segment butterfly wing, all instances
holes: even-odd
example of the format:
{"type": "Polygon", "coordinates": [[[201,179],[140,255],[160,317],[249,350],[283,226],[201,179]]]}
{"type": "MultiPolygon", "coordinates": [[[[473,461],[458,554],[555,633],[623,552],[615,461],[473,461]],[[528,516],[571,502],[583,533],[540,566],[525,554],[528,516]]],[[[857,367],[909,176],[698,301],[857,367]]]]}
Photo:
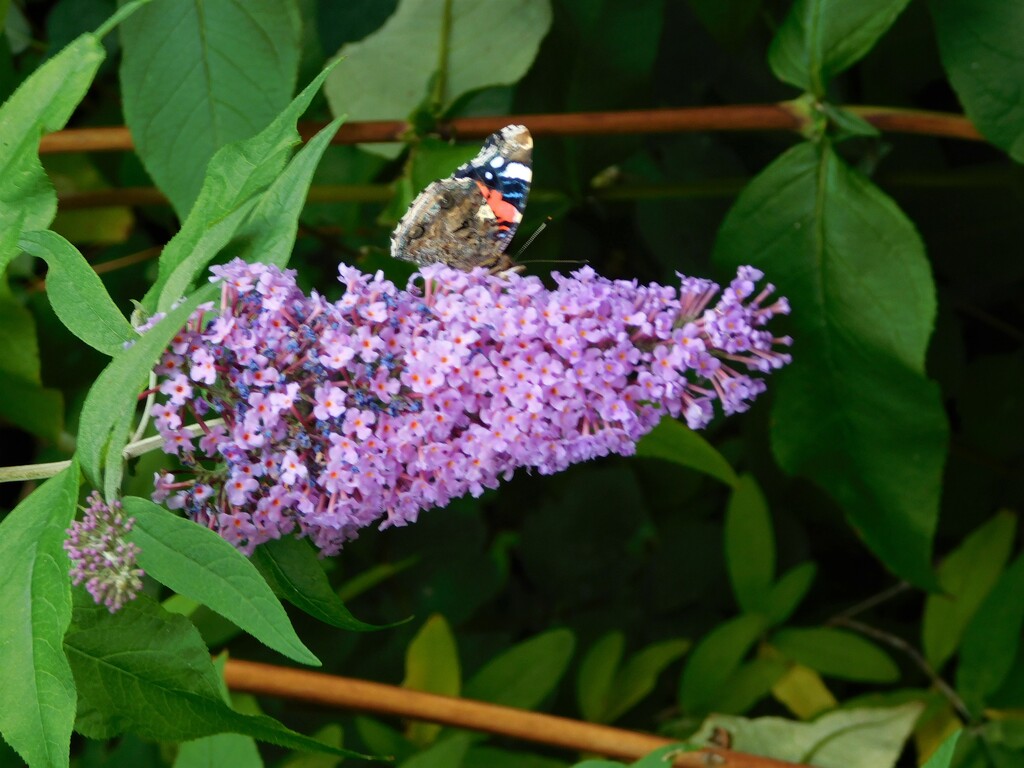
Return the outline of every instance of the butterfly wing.
{"type": "Polygon", "coordinates": [[[413,202],[392,234],[391,252],[394,257],[422,265],[440,262],[466,271],[478,266],[501,271],[512,266],[512,260],[504,253],[522,218],[532,177],[532,139],[525,126],[507,126],[487,139],[476,157],[460,167],[448,178],[431,183],[413,202]]]}

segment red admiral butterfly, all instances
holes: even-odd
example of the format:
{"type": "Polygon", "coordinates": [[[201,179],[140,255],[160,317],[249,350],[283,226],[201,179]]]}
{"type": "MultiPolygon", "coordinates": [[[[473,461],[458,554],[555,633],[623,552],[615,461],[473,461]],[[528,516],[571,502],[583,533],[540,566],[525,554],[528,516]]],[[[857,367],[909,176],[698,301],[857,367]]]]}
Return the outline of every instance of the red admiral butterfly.
{"type": "Polygon", "coordinates": [[[393,257],[423,265],[440,262],[462,270],[484,267],[497,273],[512,268],[515,262],[504,253],[522,218],[532,178],[532,137],[523,125],[509,125],[487,139],[476,157],[459,167],[451,176],[428,185],[412,203],[392,234],[391,253],[393,257]]]}

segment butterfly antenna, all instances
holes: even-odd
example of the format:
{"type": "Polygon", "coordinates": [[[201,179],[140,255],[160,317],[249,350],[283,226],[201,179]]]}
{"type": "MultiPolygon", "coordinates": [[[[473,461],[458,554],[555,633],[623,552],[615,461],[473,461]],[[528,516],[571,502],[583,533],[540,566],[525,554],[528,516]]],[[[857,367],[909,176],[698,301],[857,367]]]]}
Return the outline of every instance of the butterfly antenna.
{"type": "Polygon", "coordinates": [[[524,245],[517,251],[512,260],[518,260],[521,255],[541,233],[552,220],[552,216],[548,216],[528,239],[524,245]]]}

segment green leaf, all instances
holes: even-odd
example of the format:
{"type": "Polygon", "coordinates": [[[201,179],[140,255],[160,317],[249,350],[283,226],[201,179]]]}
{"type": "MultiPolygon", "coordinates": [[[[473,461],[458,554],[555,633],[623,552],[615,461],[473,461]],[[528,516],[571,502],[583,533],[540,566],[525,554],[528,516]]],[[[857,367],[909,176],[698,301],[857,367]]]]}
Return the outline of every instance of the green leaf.
{"type": "MultiPolygon", "coordinates": [[[[277,765],[281,768],[336,768],[342,762],[343,758],[331,755],[308,753],[294,753],[277,765]]],[[[332,723],[319,728],[312,737],[330,746],[340,748],[343,743],[344,732],[339,724],[332,723]]]]}
{"type": "MultiPolygon", "coordinates": [[[[441,614],[436,614],[427,619],[406,650],[406,672],[402,687],[452,697],[459,696],[461,685],[461,671],[455,639],[447,622],[441,614]]],[[[430,744],[440,731],[441,725],[413,721],[409,726],[408,735],[411,740],[420,745],[430,744]]]]}
{"type": "Polygon", "coordinates": [[[572,632],[566,629],[554,629],[519,643],[504,651],[484,665],[465,685],[463,695],[468,698],[526,710],[535,709],[553,692],[567,669],[575,647],[575,639],[572,632]]]}
{"type": "Polygon", "coordinates": [[[521,751],[516,751],[485,746],[471,746],[462,763],[462,768],[569,768],[568,762],[521,751]]]}
{"type": "Polygon", "coordinates": [[[18,234],[24,229],[33,230],[46,228],[54,218],[57,204],[56,194],[40,163],[38,155],[39,142],[42,134],[62,129],[88,89],[99,66],[105,56],[103,46],[94,34],[84,34],[34,72],[0,108],[0,229],[5,235],[0,253],[0,274],[17,252],[16,243],[18,234]]]}
{"type": "Polygon", "coordinates": [[[721,688],[735,671],[766,628],[766,619],[757,613],[740,616],[719,625],[702,639],[691,654],[681,679],[679,700],[682,708],[689,715],[704,714],[710,710],[721,694],[721,688]]]}
{"type": "Polygon", "coordinates": [[[314,173],[323,154],[343,121],[343,117],[334,120],[307,143],[292,159],[281,174],[270,186],[237,234],[236,239],[242,242],[242,247],[235,255],[247,261],[253,261],[285,267],[290,259],[298,228],[298,223],[314,173]]]}
{"type": "Polygon", "coordinates": [[[931,0],[930,5],[935,23],[941,58],[952,85],[968,116],[984,136],[1019,162],[1024,162],[1024,98],[1018,85],[1024,78],[1024,55],[1019,44],[1019,32],[1024,24],[1024,5],[1017,2],[978,2],[974,0],[931,0]]]}
{"type": "Polygon", "coordinates": [[[796,0],[777,32],[769,50],[769,62],[774,73],[780,79],[819,97],[824,96],[828,82],[868,53],[907,5],[910,0],[796,0]]]}
{"type": "Polygon", "coordinates": [[[330,625],[351,631],[368,631],[382,628],[356,619],[333,590],[317,557],[307,541],[291,536],[269,541],[256,548],[251,560],[253,564],[276,593],[310,615],[330,625]]]}
{"type": "Polygon", "coordinates": [[[705,438],[674,419],[662,419],[657,426],[638,442],[636,455],[667,460],[692,469],[721,481],[734,487],[738,481],[736,473],[726,460],[705,438]]]}
{"type": "Polygon", "coordinates": [[[725,524],[725,551],[730,580],[739,606],[746,613],[763,611],[773,585],[775,569],[775,544],[771,516],[762,492],[754,477],[744,474],[734,488],[726,511],[725,524]]]}
{"type": "Polygon", "coordinates": [[[138,562],[148,575],[178,593],[204,604],[271,648],[298,662],[319,666],[320,662],[299,640],[282,606],[254,566],[237,549],[211,530],[176,515],[148,500],[136,497],[126,497],[123,501],[125,511],[137,520],[129,538],[141,548],[138,562]]]}
{"type": "Polygon", "coordinates": [[[691,643],[687,640],[671,639],[649,645],[632,656],[615,677],[607,702],[604,718],[601,722],[613,722],[618,719],[654,690],[658,677],[668,665],[680,658],[689,650],[691,643]]]}
{"type": "Polygon", "coordinates": [[[577,702],[584,719],[590,722],[610,722],[606,715],[613,683],[624,653],[625,637],[621,631],[607,632],[593,644],[582,659],[577,676],[577,702]]]}
{"type": "Polygon", "coordinates": [[[439,742],[401,763],[402,768],[460,768],[473,738],[471,734],[456,734],[439,742]]]}
{"type": "Polygon", "coordinates": [[[56,315],[72,333],[87,344],[111,357],[123,349],[124,342],[136,339],[138,335],[111,299],[99,277],[77,249],[60,235],[50,230],[24,233],[18,245],[30,255],[45,260],[48,266],[46,281],[47,295],[56,315]]]}
{"type": "MultiPolygon", "coordinates": [[[[329,80],[325,89],[332,111],[355,120],[392,119],[410,114],[426,99],[442,53],[442,31],[445,4],[431,0],[401,0],[395,13],[377,30],[362,40],[342,47],[345,64],[329,80]]],[[[511,5],[480,4],[474,0],[452,0],[450,36],[445,53],[441,105],[441,111],[465,93],[490,86],[515,83],[526,73],[551,22],[551,12],[548,0],[523,0],[511,5]],[[501,34],[481,34],[482,29],[501,30],[501,34]]]]}
{"type": "Polygon", "coordinates": [[[922,768],[951,768],[956,747],[963,732],[962,730],[957,730],[944,740],[942,744],[932,754],[922,768]]]}
{"type": "Polygon", "coordinates": [[[80,417],[77,445],[83,473],[94,487],[103,487],[101,471],[105,459],[116,455],[120,465],[120,450],[127,438],[125,415],[128,411],[134,414],[135,402],[157,361],[172,339],[183,327],[194,309],[217,294],[218,286],[207,285],[188,298],[139,338],[133,346],[115,356],[97,378],[87,395],[80,417]]]}
{"type": "Polygon", "coordinates": [[[294,147],[300,140],[296,125],[335,63],[331,63],[262,131],[251,138],[222,147],[210,160],[198,198],[179,231],[165,247],[160,257],[158,278],[147,293],[143,303],[147,308],[165,310],[186,293],[190,284],[228,242],[280,174],[294,147]]]}
{"type": "Polygon", "coordinates": [[[773,585],[765,602],[764,609],[772,626],[776,626],[786,622],[805,597],[813,582],[817,572],[817,567],[814,563],[808,562],[794,567],[788,571],[773,585]]]}
{"type": "Polygon", "coordinates": [[[934,668],[939,670],[954,653],[959,644],[965,629],[981,603],[997,581],[1011,553],[1016,529],[1016,516],[1006,511],[999,513],[968,536],[957,549],[943,561],[937,572],[942,594],[929,595],[925,605],[922,630],[922,640],[925,657],[934,668]]]}
{"type": "Polygon", "coordinates": [[[395,729],[389,726],[367,717],[357,716],[355,720],[356,729],[362,743],[376,753],[394,756],[400,762],[414,755],[417,750],[416,746],[395,729]]]}
{"type": "Polygon", "coordinates": [[[892,570],[915,585],[934,588],[931,555],[949,430],[937,386],[924,376],[924,360],[935,313],[934,287],[920,237],[898,207],[867,179],[844,164],[828,144],[801,144],[787,151],[748,185],[726,218],[716,245],[716,262],[733,267],[755,260],[791,301],[795,362],[775,378],[773,450],[784,469],[813,478],[840,503],[872,551],[892,570]]]}
{"type": "Polygon", "coordinates": [[[898,707],[882,709],[852,709],[835,711],[824,715],[812,723],[801,723],[774,717],[751,719],[720,715],[708,717],[693,741],[709,741],[716,728],[723,728],[732,735],[732,749],[787,761],[812,764],[821,768],[893,768],[923,707],[920,703],[909,703],[898,707]]]}
{"type": "Polygon", "coordinates": [[[122,54],[121,79],[125,120],[131,131],[137,152],[157,185],[167,194],[179,216],[184,217],[198,197],[207,165],[217,150],[234,141],[247,139],[266,127],[289,102],[297,80],[301,24],[294,3],[289,0],[269,0],[258,3],[207,3],[156,0],[142,9],[121,27],[122,54]]]}
{"type": "Polygon", "coordinates": [[[75,627],[63,640],[79,691],[80,705],[76,729],[88,737],[106,739],[130,730],[142,738],[164,741],[186,741],[224,732],[240,733],[283,747],[341,755],[360,756],[348,750],[335,748],[292,731],[270,717],[238,714],[221,699],[221,680],[197,631],[185,617],[167,613],[146,596],[141,596],[113,615],[101,607],[78,605],[75,612],[75,627]]]}
{"type": "Polygon", "coordinates": [[[1024,564],[1024,554],[1020,554],[1005,571],[977,610],[964,632],[956,678],[957,690],[974,713],[980,712],[987,696],[996,691],[1012,668],[1021,640],[1021,633],[1024,623],[1024,564]]]}
{"type": "Polygon", "coordinates": [[[0,666],[4,670],[0,696],[0,733],[29,765],[67,766],[76,705],[75,683],[60,643],[71,621],[71,593],[68,575],[69,563],[63,549],[65,532],[74,517],[80,474],[74,461],[71,466],[41,485],[0,522],[0,613],[0,666]]]}
{"type": "Polygon", "coordinates": [[[775,685],[787,671],[787,664],[779,659],[765,658],[756,658],[741,665],[726,681],[715,701],[714,710],[725,714],[740,714],[747,711],[770,693],[775,685]]]}
{"type": "Polygon", "coordinates": [[[263,762],[253,737],[232,733],[221,733],[186,742],[179,746],[172,768],[209,768],[213,766],[229,765],[233,768],[263,768],[263,762]]]}
{"type": "Polygon", "coordinates": [[[871,642],[852,632],[828,627],[815,628],[789,628],[780,630],[772,635],[771,644],[786,656],[827,676],[856,681],[886,683],[899,680],[899,669],[888,655],[871,642]]]}

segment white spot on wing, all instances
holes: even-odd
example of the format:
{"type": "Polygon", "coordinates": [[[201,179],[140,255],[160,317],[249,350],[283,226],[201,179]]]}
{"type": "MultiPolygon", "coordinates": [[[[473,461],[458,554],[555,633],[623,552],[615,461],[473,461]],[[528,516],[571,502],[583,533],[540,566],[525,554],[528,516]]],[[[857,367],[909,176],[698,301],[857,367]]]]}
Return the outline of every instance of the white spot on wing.
{"type": "Polygon", "coordinates": [[[510,178],[520,179],[526,182],[532,181],[532,172],[529,166],[516,162],[511,162],[506,167],[502,174],[503,177],[510,178]]]}

